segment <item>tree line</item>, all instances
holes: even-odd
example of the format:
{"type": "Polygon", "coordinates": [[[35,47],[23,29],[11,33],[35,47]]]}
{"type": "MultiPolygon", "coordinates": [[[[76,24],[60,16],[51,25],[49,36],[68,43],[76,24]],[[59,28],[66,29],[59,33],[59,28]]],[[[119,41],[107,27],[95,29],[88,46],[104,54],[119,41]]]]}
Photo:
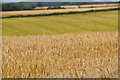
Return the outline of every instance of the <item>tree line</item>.
{"type": "Polygon", "coordinates": [[[38,3],[13,3],[9,4],[2,4],[2,11],[11,11],[24,10],[31,10],[38,6],[38,3]]]}

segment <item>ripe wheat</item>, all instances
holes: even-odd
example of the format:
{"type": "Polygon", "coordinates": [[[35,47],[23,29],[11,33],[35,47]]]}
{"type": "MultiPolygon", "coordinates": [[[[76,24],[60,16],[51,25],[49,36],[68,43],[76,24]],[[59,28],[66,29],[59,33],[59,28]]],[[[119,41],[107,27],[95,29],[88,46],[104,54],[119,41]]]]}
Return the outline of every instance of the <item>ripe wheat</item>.
{"type": "Polygon", "coordinates": [[[117,32],[89,32],[87,33],[73,34],[53,35],[30,36],[16,37],[4,36],[3,39],[3,49],[2,47],[3,53],[3,67],[2,65],[3,78],[117,78],[118,76],[118,47],[117,36],[118,38],[117,32]]]}

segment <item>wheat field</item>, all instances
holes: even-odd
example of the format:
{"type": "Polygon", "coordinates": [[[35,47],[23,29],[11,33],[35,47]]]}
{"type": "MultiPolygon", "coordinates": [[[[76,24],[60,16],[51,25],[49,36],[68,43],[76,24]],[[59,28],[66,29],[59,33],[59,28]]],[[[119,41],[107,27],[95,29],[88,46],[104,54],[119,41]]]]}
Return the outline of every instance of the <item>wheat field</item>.
{"type": "Polygon", "coordinates": [[[2,77],[5,78],[117,78],[118,76],[118,44],[117,40],[118,34],[117,32],[82,32],[78,34],[69,34],[49,35],[28,36],[3,36],[3,46],[2,50],[3,55],[2,60],[3,60],[2,71],[3,69],[2,77]]]}

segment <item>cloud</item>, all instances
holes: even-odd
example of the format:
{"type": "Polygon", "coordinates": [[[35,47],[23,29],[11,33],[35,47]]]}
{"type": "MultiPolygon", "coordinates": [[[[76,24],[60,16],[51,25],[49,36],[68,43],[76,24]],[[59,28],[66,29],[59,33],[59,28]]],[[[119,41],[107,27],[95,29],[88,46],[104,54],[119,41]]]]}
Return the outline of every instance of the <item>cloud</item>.
{"type": "Polygon", "coordinates": [[[113,1],[120,1],[118,0],[27,0],[30,1],[35,1],[39,2],[37,1],[46,2],[89,2],[100,1],[98,2],[102,1],[104,2],[113,1]]]}
{"type": "Polygon", "coordinates": [[[40,2],[38,1],[45,2],[88,2],[101,1],[107,1],[105,2],[112,1],[120,1],[118,0],[2,0],[2,2],[17,2],[24,1],[28,1],[32,2],[30,1],[35,2],[40,2]]]}
{"type": "Polygon", "coordinates": [[[31,1],[35,1],[48,2],[90,2],[95,0],[28,0],[31,1]]]}
{"type": "Polygon", "coordinates": [[[23,1],[25,0],[1,0],[1,2],[18,2],[23,1]]]}

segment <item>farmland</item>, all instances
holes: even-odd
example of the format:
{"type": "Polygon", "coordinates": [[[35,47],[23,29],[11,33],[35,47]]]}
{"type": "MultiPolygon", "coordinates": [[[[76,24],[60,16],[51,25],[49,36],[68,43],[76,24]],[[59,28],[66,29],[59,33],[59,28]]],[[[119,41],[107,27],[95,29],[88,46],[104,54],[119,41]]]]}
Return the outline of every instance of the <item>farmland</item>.
{"type": "Polygon", "coordinates": [[[38,17],[19,18],[13,18],[3,19],[3,35],[12,35],[10,36],[18,35],[16,36],[25,35],[31,35],[52,34],[58,34],[71,33],[88,32],[98,32],[113,31],[117,31],[118,27],[117,28],[118,24],[117,18],[118,16],[118,11],[107,11],[103,12],[87,13],[82,14],[78,14],[64,15],[54,16],[38,17]]]}
{"type": "MultiPolygon", "coordinates": [[[[5,78],[118,78],[118,32],[117,34],[118,26],[118,11],[116,10],[114,11],[110,11],[94,12],[90,13],[72,14],[60,15],[33,17],[12,18],[8,18],[2,19],[3,23],[2,31],[3,35],[2,40],[2,77],[5,78]]],[[[14,10],[15,14],[16,16],[16,12],[14,10]]]]}
{"type": "Polygon", "coordinates": [[[68,12],[73,11],[71,12],[79,11],[83,12],[81,11],[95,10],[107,9],[111,9],[118,8],[118,6],[112,6],[104,7],[90,8],[89,6],[85,5],[87,6],[84,5],[83,7],[87,7],[85,6],[89,7],[89,8],[80,8],[74,9],[70,9],[68,8],[73,6],[63,6],[69,9],[59,9],[45,10],[33,10],[19,11],[10,11],[4,12],[0,12],[0,14],[2,14],[2,16],[0,16],[1,17],[7,17],[11,16],[24,15],[32,15],[45,14],[58,13],[68,12]]]}
{"type": "MultiPolygon", "coordinates": [[[[91,6],[95,8],[98,7],[105,7],[103,8],[108,7],[116,7],[120,4],[91,4],[87,5],[80,5],[80,8],[90,8],[91,6]]],[[[77,5],[69,5],[65,6],[61,6],[64,8],[77,8],[79,6],[77,5]]]]}
{"type": "Polygon", "coordinates": [[[45,36],[47,35],[36,36],[31,36],[11,37],[3,37],[3,78],[117,78],[118,76],[118,49],[118,45],[117,40],[118,35],[117,32],[85,32],[87,33],[82,32],[84,33],[74,34],[54,35],[45,36]]]}

